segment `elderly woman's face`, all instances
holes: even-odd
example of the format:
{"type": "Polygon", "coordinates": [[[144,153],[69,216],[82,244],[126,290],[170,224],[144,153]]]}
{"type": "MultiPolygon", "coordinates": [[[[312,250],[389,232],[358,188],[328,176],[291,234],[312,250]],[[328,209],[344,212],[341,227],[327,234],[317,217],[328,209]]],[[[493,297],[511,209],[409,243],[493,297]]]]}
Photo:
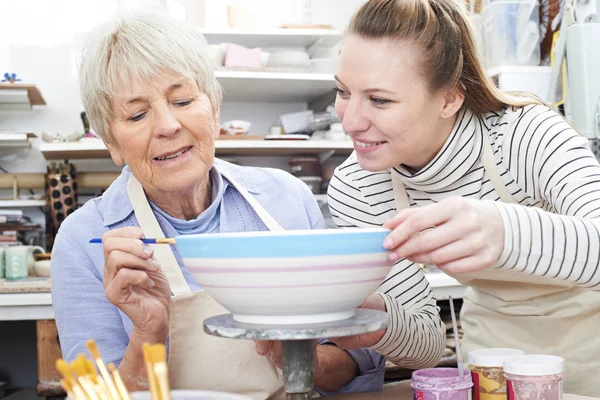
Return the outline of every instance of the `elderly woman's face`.
{"type": "Polygon", "coordinates": [[[111,126],[112,140],[107,145],[113,159],[119,165],[126,163],[144,188],[168,192],[176,192],[190,190],[207,176],[213,164],[215,140],[219,132],[218,114],[213,109],[209,99],[198,87],[195,81],[183,77],[166,74],[149,84],[144,81],[134,81],[114,97],[112,105],[114,117],[111,126]]]}

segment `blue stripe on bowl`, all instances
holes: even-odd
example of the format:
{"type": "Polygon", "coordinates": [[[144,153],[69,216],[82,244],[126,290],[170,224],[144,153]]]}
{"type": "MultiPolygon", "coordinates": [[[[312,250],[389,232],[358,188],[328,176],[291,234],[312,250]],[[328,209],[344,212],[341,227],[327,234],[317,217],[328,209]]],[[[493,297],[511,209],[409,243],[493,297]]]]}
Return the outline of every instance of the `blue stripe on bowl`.
{"type": "Polygon", "coordinates": [[[388,251],[382,245],[385,238],[391,231],[381,228],[371,229],[334,229],[305,231],[259,232],[225,233],[177,236],[176,241],[176,247],[183,258],[244,258],[303,257],[369,254],[388,251]]]}

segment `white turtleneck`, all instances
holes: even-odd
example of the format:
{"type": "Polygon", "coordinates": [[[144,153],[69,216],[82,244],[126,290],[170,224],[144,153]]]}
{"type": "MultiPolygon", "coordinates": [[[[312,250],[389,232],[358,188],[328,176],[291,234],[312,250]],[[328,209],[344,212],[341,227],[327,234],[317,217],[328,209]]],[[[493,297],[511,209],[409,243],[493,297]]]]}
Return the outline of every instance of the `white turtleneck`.
{"type": "MultiPolygon", "coordinates": [[[[437,156],[425,167],[415,174],[400,165],[391,171],[373,173],[361,169],[353,154],[336,171],[328,190],[330,211],[338,227],[365,227],[380,226],[396,214],[390,173],[398,174],[405,186],[412,207],[419,207],[438,202],[450,196],[496,201],[505,227],[504,250],[495,267],[553,279],[560,283],[600,290],[600,166],[585,140],[561,116],[545,106],[532,105],[520,108],[513,107],[476,117],[468,110],[461,111],[453,130],[437,156]],[[502,203],[481,162],[483,135],[488,135],[503,183],[518,204],[502,203]]],[[[413,263],[405,259],[398,262],[378,291],[382,293],[391,316],[391,326],[382,341],[373,347],[393,361],[411,368],[420,368],[431,360],[438,359],[444,348],[444,329],[437,317],[436,301],[422,271],[413,263]]]]}

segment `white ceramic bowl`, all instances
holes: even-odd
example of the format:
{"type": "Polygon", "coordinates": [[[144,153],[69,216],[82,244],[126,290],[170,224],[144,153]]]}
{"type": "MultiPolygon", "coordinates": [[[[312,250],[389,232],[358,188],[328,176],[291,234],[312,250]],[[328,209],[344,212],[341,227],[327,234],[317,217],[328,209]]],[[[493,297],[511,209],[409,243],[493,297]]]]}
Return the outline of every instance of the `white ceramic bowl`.
{"type": "Polygon", "coordinates": [[[229,135],[235,135],[239,136],[247,134],[250,130],[251,124],[250,122],[242,120],[231,120],[233,121],[228,121],[223,124],[222,127],[227,133],[229,135]]]}
{"type": "MultiPolygon", "coordinates": [[[[173,400],[251,400],[250,397],[239,394],[212,391],[194,390],[172,390],[169,397],[173,400]]],[[[132,400],[151,400],[150,392],[146,391],[141,391],[139,392],[134,392],[130,393],[132,400]]]]}
{"type": "Polygon", "coordinates": [[[50,269],[51,261],[49,260],[40,260],[33,263],[33,269],[36,275],[40,277],[50,277],[50,269]]]}
{"type": "Polygon", "coordinates": [[[311,64],[310,63],[310,57],[306,51],[284,50],[285,51],[271,52],[267,64],[268,67],[277,67],[298,68],[302,69],[303,68],[309,69],[311,64]]]}
{"type": "Polygon", "coordinates": [[[334,229],[270,232],[227,233],[178,236],[176,246],[186,266],[201,286],[239,322],[259,324],[301,324],[330,322],[353,317],[356,310],[378,287],[386,277],[393,265],[382,244],[389,231],[382,228],[358,229],[334,229]]]}
{"type": "Polygon", "coordinates": [[[311,60],[311,72],[320,73],[334,73],[338,70],[339,62],[339,58],[316,58],[311,60]]]}

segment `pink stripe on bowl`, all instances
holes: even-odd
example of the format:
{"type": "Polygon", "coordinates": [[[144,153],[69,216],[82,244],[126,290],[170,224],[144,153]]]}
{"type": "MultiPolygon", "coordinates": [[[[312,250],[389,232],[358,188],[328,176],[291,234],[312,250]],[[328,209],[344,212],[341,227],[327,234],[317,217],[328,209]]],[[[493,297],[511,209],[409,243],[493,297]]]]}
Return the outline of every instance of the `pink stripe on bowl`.
{"type": "Polygon", "coordinates": [[[207,288],[230,289],[277,289],[304,288],[317,287],[336,286],[367,283],[378,282],[382,281],[387,277],[383,275],[383,277],[366,280],[352,281],[329,283],[304,284],[296,285],[270,285],[258,286],[236,285],[209,285],[198,282],[202,287],[207,288]]]}
{"type": "Polygon", "coordinates": [[[275,267],[269,268],[261,267],[263,268],[222,267],[206,266],[192,266],[188,267],[188,270],[193,273],[209,273],[213,274],[234,273],[251,273],[264,272],[268,273],[277,272],[304,272],[317,271],[340,270],[349,269],[347,270],[368,268],[389,267],[392,262],[385,260],[378,261],[363,262],[356,264],[332,264],[304,266],[286,267],[279,268],[275,267]]]}

